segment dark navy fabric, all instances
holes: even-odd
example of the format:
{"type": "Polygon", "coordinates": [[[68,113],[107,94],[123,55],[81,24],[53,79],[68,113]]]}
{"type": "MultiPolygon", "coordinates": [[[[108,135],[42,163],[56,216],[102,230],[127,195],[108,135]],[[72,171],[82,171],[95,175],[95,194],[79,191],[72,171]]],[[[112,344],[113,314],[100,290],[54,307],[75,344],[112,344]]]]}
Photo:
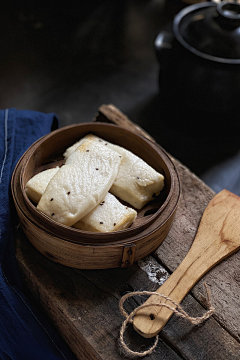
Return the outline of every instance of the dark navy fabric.
{"type": "Polygon", "coordinates": [[[16,263],[14,252],[14,242],[12,230],[13,206],[10,190],[11,175],[20,157],[31,144],[41,137],[49,133],[52,129],[57,127],[58,122],[55,114],[45,114],[33,111],[21,111],[14,109],[9,109],[5,110],[0,110],[0,222],[0,360],[76,360],[75,357],[42,313],[37,309],[34,306],[24,293],[16,263]]]}

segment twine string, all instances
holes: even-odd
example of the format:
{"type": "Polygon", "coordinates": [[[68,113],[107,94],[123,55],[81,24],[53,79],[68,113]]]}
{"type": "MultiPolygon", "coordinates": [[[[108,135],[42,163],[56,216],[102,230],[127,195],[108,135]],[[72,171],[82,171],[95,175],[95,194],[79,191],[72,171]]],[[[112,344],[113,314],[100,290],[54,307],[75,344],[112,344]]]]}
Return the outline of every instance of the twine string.
{"type": "Polygon", "coordinates": [[[172,311],[179,316],[188,320],[194,325],[198,325],[208,319],[213,314],[215,310],[211,304],[211,296],[210,291],[205,282],[204,281],[204,285],[206,290],[208,306],[208,310],[203,316],[199,317],[190,317],[179,304],[166,295],[155,292],[147,291],[141,291],[131,292],[126,294],[120,299],[119,306],[121,312],[125,319],[121,327],[119,341],[122,349],[125,355],[131,357],[143,357],[147,355],[151,354],[156,347],[158,343],[159,339],[159,335],[157,335],[154,344],[150,348],[143,352],[134,351],[130,349],[127,345],[124,340],[124,334],[126,330],[128,323],[133,323],[133,319],[136,313],[141,309],[154,306],[159,307],[165,307],[172,311]],[[124,309],[123,305],[127,298],[132,297],[137,295],[139,296],[150,295],[148,296],[154,295],[158,296],[172,303],[173,306],[165,303],[155,303],[143,304],[134,309],[129,315],[124,309]]]}

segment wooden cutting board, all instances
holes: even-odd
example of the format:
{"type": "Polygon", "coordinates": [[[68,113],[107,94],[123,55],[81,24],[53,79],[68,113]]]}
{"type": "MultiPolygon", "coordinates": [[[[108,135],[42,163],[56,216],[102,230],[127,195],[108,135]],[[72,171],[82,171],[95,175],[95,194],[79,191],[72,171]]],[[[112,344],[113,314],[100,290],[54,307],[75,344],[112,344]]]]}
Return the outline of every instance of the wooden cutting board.
{"type": "MultiPolygon", "coordinates": [[[[123,269],[93,270],[78,270],[69,268],[53,262],[40,254],[30,243],[23,234],[21,228],[17,227],[15,236],[16,244],[16,256],[25,287],[36,302],[45,312],[79,360],[121,360],[126,359],[124,355],[118,352],[119,330],[123,320],[119,307],[119,301],[124,294],[131,291],[155,291],[159,285],[155,284],[152,279],[137,263],[130,267],[123,269]]],[[[240,272],[239,268],[240,258],[240,252],[236,252],[204,276],[204,280],[210,286],[215,315],[202,326],[194,327],[188,322],[176,316],[171,319],[161,332],[161,340],[152,354],[146,358],[153,360],[165,359],[174,360],[203,360],[240,360],[240,327],[239,323],[240,313],[240,272]]],[[[181,183],[182,193],[174,222],[169,234],[160,246],[154,253],[154,257],[147,257],[144,262],[148,269],[152,269],[157,277],[158,283],[162,283],[161,277],[166,269],[173,271],[177,268],[191,246],[200,220],[204,210],[211,199],[216,194],[179,161],[172,158],[179,174],[181,183]]],[[[194,287],[191,293],[187,295],[183,302],[184,309],[193,316],[201,316],[206,310],[206,298],[202,282],[200,280],[194,287]]],[[[130,122],[128,118],[115,109],[113,105],[102,105],[95,120],[112,122],[134,130],[134,123],[130,122]]],[[[143,338],[129,326],[125,334],[125,339],[130,348],[136,351],[143,350],[151,346],[153,339],[147,339],[143,338]]],[[[127,302],[125,309],[129,312],[142,302],[136,297],[127,302]]],[[[145,136],[144,132],[135,123],[135,131],[145,136]]]]}
{"type": "MultiPolygon", "coordinates": [[[[240,245],[240,197],[224,189],[211,200],[204,212],[194,241],[188,253],[180,265],[166,281],[156,292],[169,297],[176,302],[180,303],[186,295],[202,276],[223,259],[239,249],[240,245]]],[[[164,326],[173,314],[173,311],[163,306],[152,306],[139,310],[135,316],[133,324],[136,331],[146,338],[154,337],[164,326]]],[[[144,304],[152,303],[157,304],[164,302],[172,307],[176,307],[170,301],[153,294],[144,304]]]]}

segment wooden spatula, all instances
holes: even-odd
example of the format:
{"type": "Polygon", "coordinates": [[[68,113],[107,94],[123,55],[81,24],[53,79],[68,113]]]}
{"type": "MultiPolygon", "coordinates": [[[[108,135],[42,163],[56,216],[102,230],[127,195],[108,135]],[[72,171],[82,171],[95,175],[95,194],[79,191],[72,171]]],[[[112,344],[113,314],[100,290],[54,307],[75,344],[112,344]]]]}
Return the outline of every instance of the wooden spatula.
{"type": "MultiPolygon", "coordinates": [[[[231,254],[240,248],[240,197],[226,190],[221,190],[209,203],[204,212],[194,241],[188,253],[180,265],[157,291],[158,293],[166,295],[179,304],[186,295],[202,276],[223,259],[231,254]]],[[[173,314],[173,311],[164,307],[156,306],[151,306],[139,310],[135,315],[133,323],[135,330],[144,337],[149,338],[155,336],[164,326],[173,314]]],[[[165,302],[174,308],[173,304],[158,296],[152,295],[144,304],[165,302]]]]}

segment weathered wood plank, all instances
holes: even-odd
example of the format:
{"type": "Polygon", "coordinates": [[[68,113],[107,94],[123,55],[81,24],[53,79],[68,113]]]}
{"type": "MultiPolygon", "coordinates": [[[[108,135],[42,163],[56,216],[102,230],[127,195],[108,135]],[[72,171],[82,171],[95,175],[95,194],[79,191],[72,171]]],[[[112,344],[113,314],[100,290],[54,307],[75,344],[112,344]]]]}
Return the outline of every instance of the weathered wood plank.
{"type": "MultiPolygon", "coordinates": [[[[139,270],[137,263],[131,268],[95,271],[91,270],[75,270],[52,262],[39,253],[28,241],[19,229],[16,239],[16,249],[18,262],[26,287],[38,304],[44,309],[63,338],[80,360],[119,360],[125,358],[119,351],[118,343],[120,326],[124,320],[119,310],[118,303],[123,293],[132,287],[128,284],[129,279],[136,277],[139,270]]],[[[126,333],[126,342],[135,350],[144,351],[154,340],[146,341],[130,328],[126,333]]],[[[180,360],[179,356],[162,340],[156,350],[148,359],[155,360],[162,358],[172,360],[180,360]]],[[[134,300],[128,304],[135,304],[134,300]]]]}
{"type": "MultiPolygon", "coordinates": [[[[168,236],[155,253],[155,257],[167,267],[172,272],[177,268],[187,253],[195,236],[201,217],[206,206],[215,194],[212,190],[182,164],[172,157],[180,176],[182,192],[179,206],[176,215],[176,220],[168,236]]],[[[193,288],[192,292],[198,301],[206,307],[206,297],[203,285],[204,280],[211,288],[212,298],[212,302],[216,309],[215,317],[225,328],[227,324],[228,331],[237,339],[240,340],[240,325],[238,320],[240,317],[240,288],[239,290],[240,275],[239,266],[240,250],[222,262],[214,268],[193,288]]],[[[107,105],[104,108],[100,107],[99,112],[99,121],[103,112],[106,117],[108,116],[110,122],[115,122],[114,116],[106,111],[107,105]]],[[[124,123],[124,114],[123,114],[121,126],[129,127],[127,120],[124,123]]],[[[143,129],[136,128],[136,131],[144,135],[143,129]]],[[[115,110],[111,104],[111,113],[115,110]]],[[[118,109],[118,117],[120,115],[118,109]]]]}
{"type": "MultiPolygon", "coordinates": [[[[201,217],[206,206],[215,194],[212,190],[188,169],[176,159],[172,158],[177,169],[180,175],[181,187],[182,192],[178,209],[177,209],[175,222],[167,237],[155,253],[155,257],[161,262],[172,272],[177,268],[187,253],[195,236],[201,217]]],[[[196,298],[204,307],[206,304],[206,298],[203,284],[204,280],[211,288],[212,302],[216,309],[215,317],[223,326],[227,326],[228,331],[237,339],[240,340],[240,324],[238,320],[240,317],[240,290],[239,286],[240,272],[239,268],[240,250],[222,262],[214,268],[193,288],[192,292],[196,298]]],[[[100,107],[100,114],[103,112],[105,116],[109,116],[109,121],[114,123],[115,119],[112,114],[114,108],[111,104],[111,114],[107,113],[106,106],[104,108],[100,107]]],[[[121,126],[129,127],[128,122],[124,122],[124,116],[123,114],[121,126]]],[[[144,135],[143,129],[135,130],[144,135]]],[[[118,109],[118,117],[121,116],[118,109]]],[[[101,120],[101,116],[95,120],[101,120]]]]}
{"type": "MultiPolygon", "coordinates": [[[[164,269],[156,262],[158,270],[151,277],[136,264],[129,268],[122,269],[94,270],[74,270],[54,263],[44,257],[32,247],[20,230],[16,233],[16,255],[26,286],[39,304],[43,307],[58,330],[80,360],[97,360],[119,360],[125,357],[119,353],[117,341],[119,336],[119,330],[123,320],[118,307],[119,300],[126,291],[149,290],[155,291],[160,285],[151,281],[154,277],[161,282],[166,276],[165,268],[174,271],[187,253],[193,240],[204,209],[214,194],[209,188],[179,162],[173,159],[179,172],[182,189],[182,194],[176,216],[169,234],[153,256],[164,265],[164,269]]],[[[160,333],[161,340],[153,354],[145,359],[194,360],[213,360],[217,359],[236,360],[240,358],[240,345],[237,340],[240,332],[237,324],[238,310],[233,307],[239,307],[239,295],[237,287],[240,275],[237,265],[238,253],[223,262],[206,275],[204,279],[211,288],[213,304],[216,308],[216,316],[199,326],[193,326],[189,322],[174,315],[160,333]]],[[[201,316],[205,311],[206,297],[201,280],[193,289],[192,294],[187,295],[183,302],[184,309],[192,316],[201,316]]],[[[127,344],[134,350],[142,351],[152,343],[152,339],[144,339],[132,330],[131,325],[126,333],[127,344]]],[[[138,304],[142,303],[144,299],[134,298],[126,302],[126,307],[129,312],[138,304]]]]}
{"type": "MultiPolygon", "coordinates": [[[[161,262],[172,272],[177,268],[187,253],[193,241],[202,215],[206,206],[215,194],[211,189],[188,169],[176,159],[172,158],[177,169],[180,175],[181,187],[182,192],[178,209],[177,209],[175,222],[167,238],[155,252],[156,258],[161,262]],[[182,238],[179,234],[183,234],[182,238]]],[[[211,288],[212,300],[213,305],[216,309],[215,317],[223,326],[227,326],[228,331],[237,339],[240,340],[240,322],[237,320],[240,319],[240,290],[239,286],[240,280],[240,272],[239,268],[240,250],[229,258],[223,261],[209,272],[192,290],[193,295],[199,300],[202,305],[206,306],[206,298],[203,284],[204,280],[211,288]]],[[[100,120],[103,112],[109,120],[114,123],[116,118],[112,115],[114,108],[111,104],[111,115],[107,111],[107,106],[100,107],[99,111],[100,117],[95,119],[100,120]]],[[[123,115],[121,126],[129,126],[123,115]]],[[[143,129],[135,130],[144,135],[143,129]]],[[[118,109],[118,117],[121,116],[118,109]]]]}
{"type": "MultiPolygon", "coordinates": [[[[238,222],[240,217],[240,198],[226,190],[222,190],[208,204],[203,214],[195,237],[191,247],[186,256],[178,267],[164,283],[155,291],[159,294],[163,294],[169,297],[175,302],[180,303],[190,291],[197,282],[217,264],[235,252],[240,249],[240,238],[239,236],[240,230],[238,222]]],[[[133,323],[134,329],[146,338],[151,338],[158,334],[168,321],[173,314],[172,310],[168,308],[162,308],[148,305],[153,304],[167,304],[174,308],[178,307],[177,306],[154,294],[144,303],[149,307],[136,312],[133,323]]]]}
{"type": "MultiPolygon", "coordinates": [[[[75,353],[79,359],[94,359],[108,360],[109,358],[118,360],[123,358],[118,349],[119,330],[123,320],[118,307],[118,303],[122,295],[128,291],[149,290],[154,291],[159,285],[150,281],[146,273],[136,263],[133,267],[124,269],[90,270],[75,270],[56,264],[45,258],[33,248],[24,236],[17,236],[17,255],[19,264],[24,277],[24,282],[35,298],[45,310],[64,339],[75,353]]],[[[161,358],[174,360],[185,359],[196,359],[213,360],[218,359],[237,360],[240,356],[240,344],[234,339],[212,318],[202,325],[198,327],[191,325],[188,321],[181,319],[174,315],[161,332],[161,340],[153,354],[147,357],[152,360],[161,358]]],[[[129,327],[126,333],[126,341],[133,350],[143,351],[152,343],[152,339],[144,339],[129,327]]],[[[206,310],[189,294],[184,300],[183,304],[186,311],[193,316],[201,316],[206,310]]],[[[126,310],[130,312],[138,304],[142,303],[143,299],[135,298],[126,302],[126,310]]]]}
{"type": "MultiPolygon", "coordinates": [[[[191,245],[196,233],[201,216],[209,200],[214,196],[214,192],[182,165],[175,161],[175,165],[180,175],[182,192],[179,205],[177,211],[174,225],[171,229],[168,236],[154,254],[157,259],[172,272],[177,268],[187,253],[191,245]],[[183,233],[183,237],[178,235],[183,233]]],[[[214,317],[219,321],[221,325],[227,328],[231,335],[240,341],[240,290],[239,286],[240,272],[239,268],[240,252],[238,251],[220,263],[204,276],[193,288],[192,293],[197,300],[204,306],[206,306],[206,296],[203,282],[207,283],[211,290],[212,303],[215,308],[215,312],[214,317]]]]}
{"type": "MultiPolygon", "coordinates": [[[[240,356],[240,348],[239,344],[213,317],[202,324],[197,326],[192,325],[189,321],[174,315],[165,326],[160,333],[161,338],[165,340],[169,344],[185,359],[194,360],[194,359],[199,360],[238,359],[240,356]]],[[[189,315],[194,317],[201,316],[205,313],[205,309],[189,294],[185,298],[182,303],[183,308],[189,315]]],[[[138,273],[138,277],[136,277],[129,279],[129,284],[136,290],[140,284],[144,284],[141,290],[147,290],[149,283],[142,273],[138,273]]],[[[161,285],[161,280],[155,285],[151,284],[149,290],[154,291],[161,285]]],[[[159,266],[160,275],[161,277],[161,266],[159,266]]],[[[158,272],[155,268],[153,272],[158,272]]],[[[205,291],[203,296],[206,297],[205,291]]]]}

